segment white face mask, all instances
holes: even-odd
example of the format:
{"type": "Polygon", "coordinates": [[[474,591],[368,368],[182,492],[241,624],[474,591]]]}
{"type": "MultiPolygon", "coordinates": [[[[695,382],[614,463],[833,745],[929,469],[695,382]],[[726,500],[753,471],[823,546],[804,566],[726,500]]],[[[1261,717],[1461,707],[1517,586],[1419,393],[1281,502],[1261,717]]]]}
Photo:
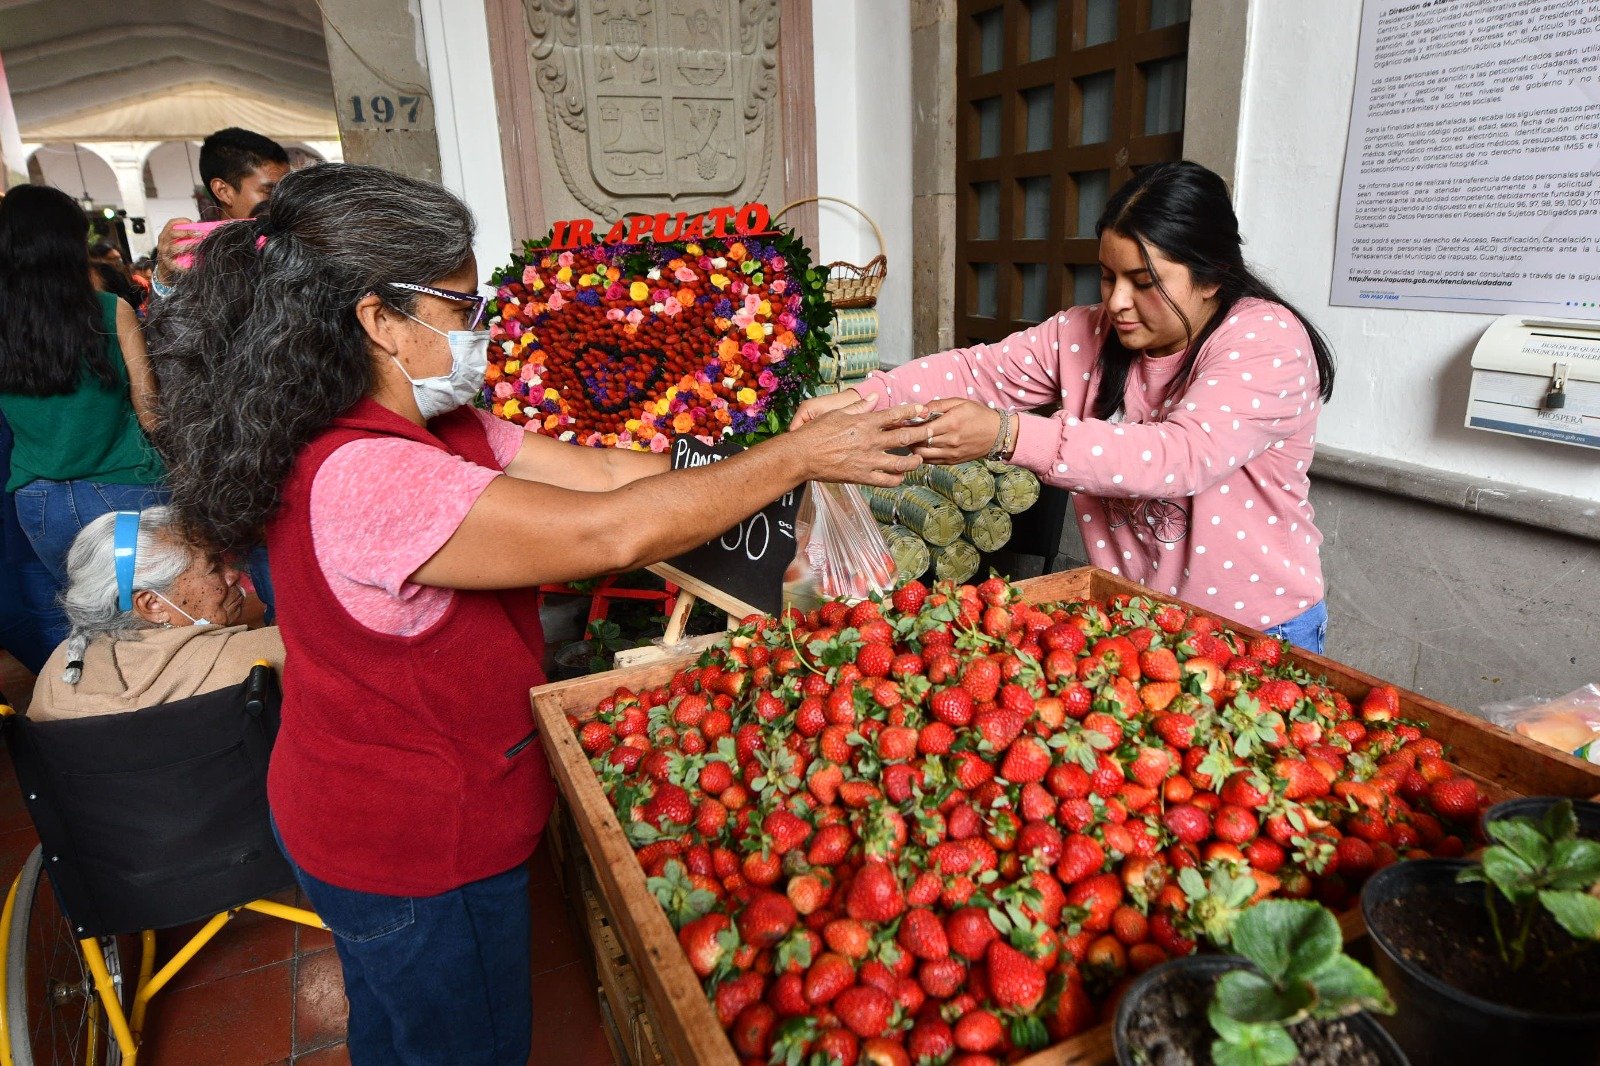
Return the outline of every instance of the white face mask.
{"type": "Polygon", "coordinates": [[[459,330],[443,331],[413,316],[406,317],[447,338],[453,362],[449,374],[413,379],[396,357],[391,356],[412,386],[415,401],[422,418],[426,421],[469,403],[484,385],[487,366],[487,351],[490,335],[488,330],[459,330]]]}
{"type": "Polygon", "coordinates": [[[153,595],[160,599],[168,606],[190,620],[194,625],[199,626],[207,625],[211,624],[208,619],[202,617],[196,618],[175,604],[160,593],[150,590],[153,595]]]}

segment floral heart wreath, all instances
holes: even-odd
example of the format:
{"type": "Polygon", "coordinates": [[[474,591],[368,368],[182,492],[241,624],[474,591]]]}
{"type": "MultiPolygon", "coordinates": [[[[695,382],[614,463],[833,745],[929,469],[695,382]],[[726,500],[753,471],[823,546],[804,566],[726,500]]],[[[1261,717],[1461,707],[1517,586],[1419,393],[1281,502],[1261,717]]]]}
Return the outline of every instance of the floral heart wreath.
{"type": "Polygon", "coordinates": [[[810,252],[790,230],[765,235],[673,243],[592,244],[559,251],[549,249],[550,238],[531,242],[490,280],[498,291],[490,306],[491,347],[483,401],[495,415],[558,439],[585,445],[665,451],[674,435],[693,435],[709,442],[728,440],[747,445],[782,430],[817,380],[819,356],[830,349],[827,327],[833,312],[825,294],[826,272],[812,267],[810,252]]]}

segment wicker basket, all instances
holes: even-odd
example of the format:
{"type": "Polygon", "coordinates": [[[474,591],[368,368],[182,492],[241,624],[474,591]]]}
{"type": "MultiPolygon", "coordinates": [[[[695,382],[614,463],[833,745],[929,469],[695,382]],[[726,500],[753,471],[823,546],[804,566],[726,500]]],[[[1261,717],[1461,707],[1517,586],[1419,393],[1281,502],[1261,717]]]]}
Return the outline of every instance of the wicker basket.
{"type": "Polygon", "coordinates": [[[794,201],[786,205],[773,216],[773,222],[794,207],[811,202],[829,201],[845,205],[860,213],[872,227],[880,252],[863,266],[841,261],[826,264],[829,276],[826,286],[827,296],[835,309],[869,307],[875,304],[887,270],[883,235],[875,220],[857,205],[841,198],[829,196],[813,196],[794,201]]]}

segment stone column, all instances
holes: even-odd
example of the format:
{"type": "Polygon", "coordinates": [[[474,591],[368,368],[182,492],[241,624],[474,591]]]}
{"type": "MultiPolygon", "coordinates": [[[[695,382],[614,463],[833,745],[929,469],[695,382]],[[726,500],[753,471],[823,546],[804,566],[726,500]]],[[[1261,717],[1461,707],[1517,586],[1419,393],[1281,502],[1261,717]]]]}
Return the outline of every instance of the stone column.
{"type": "MultiPolygon", "coordinates": [[[[116,179],[123,208],[130,218],[145,216],[147,207],[144,178],[144,165],[150,153],[158,146],[159,142],[138,141],[134,142],[100,142],[82,145],[87,150],[92,151],[111,166],[116,179]]],[[[135,234],[130,223],[127,229],[129,245],[135,258],[153,252],[157,234],[147,231],[144,235],[135,234]]]]}
{"type": "Polygon", "coordinates": [[[430,78],[417,6],[404,0],[320,0],[344,160],[384,167],[419,179],[439,182],[441,171],[430,78]]]}
{"type": "Polygon", "coordinates": [[[912,0],[912,80],[916,104],[912,152],[913,231],[912,326],[913,351],[918,354],[944,350],[954,346],[955,241],[956,229],[955,145],[956,79],[956,0],[912,0]]]}

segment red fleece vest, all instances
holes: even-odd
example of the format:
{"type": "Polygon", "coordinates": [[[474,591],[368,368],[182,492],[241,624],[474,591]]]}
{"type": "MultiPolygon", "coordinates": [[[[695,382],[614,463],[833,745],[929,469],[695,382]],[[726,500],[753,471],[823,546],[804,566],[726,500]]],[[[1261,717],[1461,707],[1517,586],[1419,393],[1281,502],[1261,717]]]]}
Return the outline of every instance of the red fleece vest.
{"type": "Polygon", "coordinates": [[[364,438],[397,437],[436,447],[483,466],[499,468],[482,427],[468,409],[451,412],[421,428],[364,399],[302,450],[283,489],[281,505],[267,532],[277,607],[286,653],[282,721],[267,780],[271,808],[290,856],[313,876],[344,888],[391,895],[431,896],[504,871],[526,860],[536,845],[554,802],[555,786],[533,728],[527,690],[545,681],[540,664],[543,642],[534,591],[456,591],[447,612],[425,632],[405,637],[375,633],[352,618],[336,599],[315,559],[309,516],[312,483],[321,464],[344,443],[364,438]]]}

